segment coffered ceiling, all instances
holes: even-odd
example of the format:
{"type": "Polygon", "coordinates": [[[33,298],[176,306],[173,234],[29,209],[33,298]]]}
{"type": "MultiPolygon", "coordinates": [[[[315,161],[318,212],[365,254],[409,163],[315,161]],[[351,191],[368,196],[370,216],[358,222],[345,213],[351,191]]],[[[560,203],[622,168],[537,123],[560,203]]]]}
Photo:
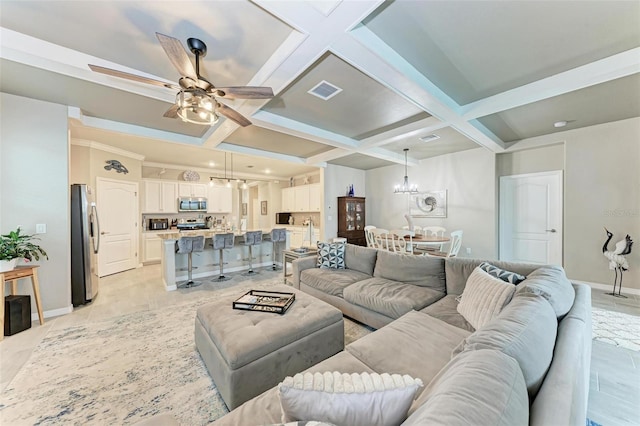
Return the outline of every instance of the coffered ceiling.
{"type": "Polygon", "coordinates": [[[403,148],[409,148],[409,164],[415,166],[425,158],[479,147],[499,152],[523,139],[640,115],[640,2],[634,1],[358,1],[100,1],[1,1],[0,6],[0,88],[3,92],[68,105],[72,137],[97,142],[145,156],[146,163],[204,166],[219,162],[224,152],[235,153],[240,168],[251,165],[256,176],[267,169],[281,177],[308,173],[329,163],[364,169],[404,163],[403,148]],[[254,125],[244,128],[224,118],[210,128],[162,117],[175,100],[175,90],[142,84],[92,72],[87,65],[91,63],[176,84],[179,76],[156,39],[155,31],[183,40],[194,36],[206,42],[209,51],[201,64],[201,73],[217,86],[259,85],[272,87],[276,96],[272,100],[223,101],[249,118],[254,125]],[[326,101],[312,95],[309,91],[323,81],[342,89],[326,101]],[[437,138],[426,143],[418,138],[435,134],[437,138]],[[556,121],[568,121],[566,128],[553,127],[556,121]]]}

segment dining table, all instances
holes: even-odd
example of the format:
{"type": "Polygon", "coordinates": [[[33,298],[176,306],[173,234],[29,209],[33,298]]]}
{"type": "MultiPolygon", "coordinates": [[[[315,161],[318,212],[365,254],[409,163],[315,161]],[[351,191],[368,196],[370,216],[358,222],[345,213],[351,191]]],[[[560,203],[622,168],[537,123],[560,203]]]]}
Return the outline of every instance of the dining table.
{"type": "Polygon", "coordinates": [[[412,237],[412,241],[413,245],[420,249],[421,245],[424,249],[430,248],[434,249],[441,250],[443,245],[444,244],[450,241],[450,238],[445,236],[434,236],[420,235],[416,235],[412,237]]]}

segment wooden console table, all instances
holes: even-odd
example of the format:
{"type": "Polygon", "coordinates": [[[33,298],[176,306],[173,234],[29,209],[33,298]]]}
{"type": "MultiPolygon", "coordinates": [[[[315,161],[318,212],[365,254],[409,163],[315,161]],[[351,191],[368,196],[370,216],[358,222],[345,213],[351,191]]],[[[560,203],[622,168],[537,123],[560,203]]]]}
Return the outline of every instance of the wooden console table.
{"type": "Polygon", "coordinates": [[[4,336],[5,303],[4,300],[4,283],[9,282],[11,283],[11,295],[17,295],[17,283],[19,279],[26,278],[31,278],[31,281],[40,324],[45,324],[42,309],[37,272],[38,265],[33,265],[31,266],[20,266],[10,271],[0,273],[0,279],[3,284],[2,291],[3,295],[2,302],[0,305],[0,327],[2,331],[0,333],[0,340],[2,340],[4,336]]]}

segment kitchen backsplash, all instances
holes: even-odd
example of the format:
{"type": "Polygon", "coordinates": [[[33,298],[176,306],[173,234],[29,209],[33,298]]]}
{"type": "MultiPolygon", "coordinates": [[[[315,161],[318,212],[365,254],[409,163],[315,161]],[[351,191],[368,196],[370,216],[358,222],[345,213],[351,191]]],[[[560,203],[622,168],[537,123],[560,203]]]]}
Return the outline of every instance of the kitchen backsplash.
{"type": "Polygon", "coordinates": [[[172,220],[177,219],[203,219],[203,220],[209,216],[211,216],[213,220],[222,219],[227,222],[236,223],[238,217],[233,217],[227,214],[220,214],[196,212],[191,213],[163,214],[142,214],[143,224],[143,230],[146,230],[148,225],[148,219],[168,218],[170,225],[172,220]]]}
{"type": "Polygon", "coordinates": [[[312,221],[312,222],[315,227],[318,227],[320,223],[320,214],[318,213],[292,213],[293,219],[294,217],[294,221],[293,225],[303,225],[310,217],[312,221]]]}

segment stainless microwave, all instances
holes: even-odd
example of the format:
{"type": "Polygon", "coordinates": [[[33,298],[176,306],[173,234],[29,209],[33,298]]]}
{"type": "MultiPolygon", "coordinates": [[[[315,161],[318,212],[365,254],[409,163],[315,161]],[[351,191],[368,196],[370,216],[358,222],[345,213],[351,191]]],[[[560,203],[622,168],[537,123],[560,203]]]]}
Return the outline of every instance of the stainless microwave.
{"type": "Polygon", "coordinates": [[[290,216],[291,218],[291,213],[287,213],[276,213],[276,224],[285,224],[283,225],[289,224],[290,216]]]}
{"type": "Polygon", "coordinates": [[[178,198],[178,212],[207,212],[207,198],[178,198]]]}

